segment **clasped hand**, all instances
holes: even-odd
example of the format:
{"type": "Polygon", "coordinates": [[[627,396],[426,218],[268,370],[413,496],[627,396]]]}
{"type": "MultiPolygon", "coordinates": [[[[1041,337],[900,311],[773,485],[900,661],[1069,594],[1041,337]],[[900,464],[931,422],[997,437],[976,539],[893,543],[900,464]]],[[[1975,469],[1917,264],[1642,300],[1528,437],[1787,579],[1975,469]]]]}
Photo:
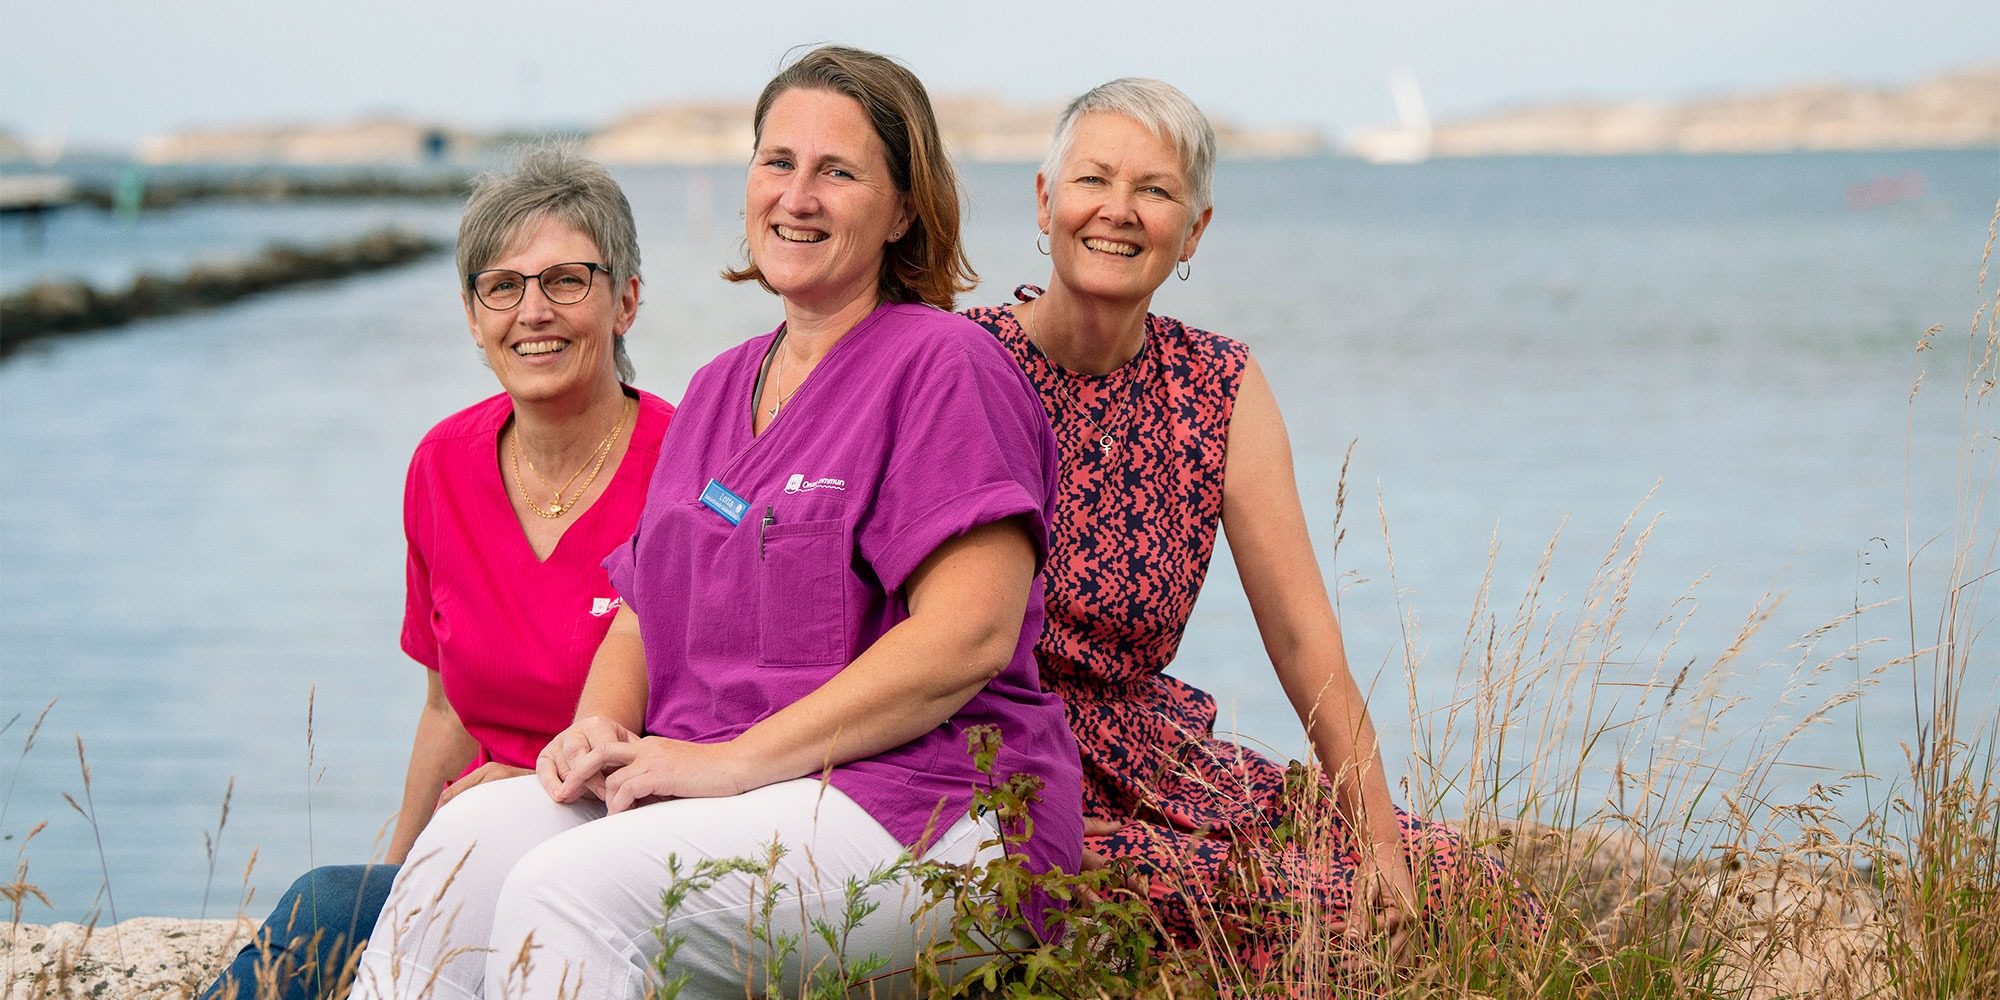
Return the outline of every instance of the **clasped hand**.
{"type": "Polygon", "coordinates": [[[1341,964],[1348,972],[1359,972],[1369,966],[1362,953],[1371,948],[1379,948],[1376,954],[1394,967],[1406,967],[1412,959],[1415,942],[1412,936],[1417,917],[1416,892],[1412,876],[1399,844],[1376,852],[1363,852],[1353,882],[1352,895],[1345,915],[1332,921],[1330,929],[1342,937],[1345,954],[1341,964]]]}
{"type": "Polygon", "coordinates": [[[593,716],[578,721],[552,739],[536,761],[536,773],[546,793],[556,802],[574,802],[587,795],[602,799],[611,815],[648,802],[679,797],[714,797],[738,794],[744,790],[732,778],[727,744],[706,744],[638,734],[611,719],[593,716]]]}

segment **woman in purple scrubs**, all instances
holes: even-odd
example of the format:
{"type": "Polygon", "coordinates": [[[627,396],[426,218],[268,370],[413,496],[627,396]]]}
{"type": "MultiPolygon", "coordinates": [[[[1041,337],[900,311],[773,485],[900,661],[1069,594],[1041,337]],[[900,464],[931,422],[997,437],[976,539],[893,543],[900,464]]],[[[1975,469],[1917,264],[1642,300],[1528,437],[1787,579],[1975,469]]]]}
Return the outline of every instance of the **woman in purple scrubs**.
{"type": "MultiPolygon", "coordinates": [[[[454,800],[426,827],[398,881],[361,965],[355,995],[634,997],[646,991],[660,947],[661,890],[703,859],[762,856],[774,840],[786,851],[771,879],[783,884],[773,920],[790,929],[842,918],[846,887],[905,858],[966,862],[998,851],[996,819],[970,811],[972,791],[986,782],[965,750],[969,726],[997,725],[1005,744],[995,773],[1030,773],[1044,782],[1023,852],[1030,869],[1077,868],[1081,839],[1080,768],[1060,704],[1041,690],[1032,648],[1043,622],[1040,577],[1056,486],[1056,450],[1039,399],[1004,347],[948,308],[974,277],[957,245],[959,196],[922,84],[891,59],[825,46],[783,70],[761,95],[745,202],[747,263],[728,277],[758,283],[783,299],[784,322],[698,371],[669,431],[634,539],[605,563],[624,604],[594,662],[572,725],[543,751],[535,777],[489,783],[454,800]]],[[[748,877],[729,877],[683,901],[664,930],[685,937],[669,968],[696,996],[734,993],[763,974],[745,933],[760,892],[748,877]]],[[[848,958],[880,955],[899,968],[943,929],[905,876],[867,890],[877,909],[847,936],[848,958]]],[[[771,985],[789,992],[827,955],[812,934],[771,985]]],[[[1048,900],[1029,899],[1022,914],[1038,926],[1048,900]]]]}

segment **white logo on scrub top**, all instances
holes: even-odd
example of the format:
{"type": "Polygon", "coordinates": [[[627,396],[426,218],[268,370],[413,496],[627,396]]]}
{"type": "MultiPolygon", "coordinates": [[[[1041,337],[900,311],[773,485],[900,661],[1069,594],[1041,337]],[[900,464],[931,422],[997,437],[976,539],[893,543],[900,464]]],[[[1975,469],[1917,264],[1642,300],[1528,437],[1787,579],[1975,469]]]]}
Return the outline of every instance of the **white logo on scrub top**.
{"type": "Polygon", "coordinates": [[[616,597],[597,597],[592,600],[591,613],[593,617],[601,617],[614,612],[622,605],[622,598],[616,597]]]}
{"type": "Polygon", "coordinates": [[[793,494],[818,489],[845,490],[845,480],[836,478],[826,477],[806,482],[804,475],[795,473],[790,476],[784,489],[785,494],[793,494]]]}

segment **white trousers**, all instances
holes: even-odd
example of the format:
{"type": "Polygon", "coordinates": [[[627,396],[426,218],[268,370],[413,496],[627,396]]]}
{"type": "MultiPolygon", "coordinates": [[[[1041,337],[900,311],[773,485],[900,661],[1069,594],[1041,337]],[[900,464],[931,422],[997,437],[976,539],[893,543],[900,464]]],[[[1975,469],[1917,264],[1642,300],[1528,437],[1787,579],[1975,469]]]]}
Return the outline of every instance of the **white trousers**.
{"type": "MultiPolygon", "coordinates": [[[[658,980],[653,965],[662,950],[660,931],[685,937],[666,974],[689,974],[683,998],[708,997],[765,995],[767,949],[750,934],[767,898],[776,900],[768,920],[771,934],[799,937],[799,950],[786,959],[780,977],[781,995],[795,995],[814,970],[834,960],[811,922],[842,926],[849,880],[863,880],[902,857],[905,847],[843,793],[814,778],[794,779],[728,798],[670,800],[606,816],[601,801],[554,804],[532,775],[483,784],[460,795],[435,815],[415,843],[358,965],[354,998],[638,998],[658,980]],[[661,904],[673,856],[685,881],[703,859],[747,858],[762,862],[774,838],[786,851],[768,881],[734,873],[687,897],[668,918],[661,904]]],[[[865,898],[879,907],[848,934],[842,954],[850,962],[875,954],[888,959],[885,970],[905,968],[922,945],[949,934],[944,913],[919,913],[923,893],[906,877],[871,890],[865,898]]],[[[934,841],[925,860],[973,861],[994,834],[992,820],[967,816],[934,841]]],[[[902,979],[877,991],[881,996],[907,992],[907,976],[902,979]]]]}

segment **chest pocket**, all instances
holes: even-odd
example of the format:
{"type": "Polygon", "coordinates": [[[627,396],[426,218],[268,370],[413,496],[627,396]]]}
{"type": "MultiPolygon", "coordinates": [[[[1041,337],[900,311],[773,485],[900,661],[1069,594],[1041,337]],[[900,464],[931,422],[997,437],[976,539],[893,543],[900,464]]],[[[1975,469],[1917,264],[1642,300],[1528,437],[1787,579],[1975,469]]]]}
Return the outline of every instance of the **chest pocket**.
{"type": "Polygon", "coordinates": [[[850,654],[848,611],[846,607],[849,549],[843,522],[832,520],[769,525],[764,531],[759,562],[759,660],[765,666],[792,666],[846,664],[850,654]]]}

